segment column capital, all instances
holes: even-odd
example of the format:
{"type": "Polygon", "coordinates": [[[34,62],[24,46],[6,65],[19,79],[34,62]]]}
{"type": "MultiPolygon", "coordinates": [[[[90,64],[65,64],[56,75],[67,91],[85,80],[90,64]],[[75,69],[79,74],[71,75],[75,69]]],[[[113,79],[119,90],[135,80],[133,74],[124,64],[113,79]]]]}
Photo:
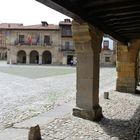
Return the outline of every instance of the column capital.
{"type": "Polygon", "coordinates": [[[76,45],[75,44],[76,50],[77,51],[89,51],[89,52],[94,49],[95,51],[95,47],[93,46],[99,46],[99,48],[96,47],[96,50],[101,49],[101,45],[103,34],[104,33],[100,31],[100,30],[85,22],[83,22],[79,23],[74,20],[73,19],[72,23],[73,39],[76,45]]]}

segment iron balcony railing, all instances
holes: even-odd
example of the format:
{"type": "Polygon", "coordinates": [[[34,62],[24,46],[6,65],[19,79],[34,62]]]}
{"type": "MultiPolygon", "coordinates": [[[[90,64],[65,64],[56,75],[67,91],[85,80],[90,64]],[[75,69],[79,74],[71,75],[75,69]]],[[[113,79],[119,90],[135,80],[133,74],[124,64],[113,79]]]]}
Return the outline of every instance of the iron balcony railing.
{"type": "Polygon", "coordinates": [[[75,51],[75,50],[72,45],[70,46],[68,46],[62,45],[60,50],[63,51],[71,51],[71,52],[75,51]]]}
{"type": "Polygon", "coordinates": [[[10,45],[16,45],[14,46],[19,45],[26,45],[30,46],[28,45],[32,46],[30,45],[37,46],[50,46],[54,43],[52,42],[44,43],[43,41],[41,42],[31,41],[33,42],[23,41],[16,41],[12,44],[10,45]]]}

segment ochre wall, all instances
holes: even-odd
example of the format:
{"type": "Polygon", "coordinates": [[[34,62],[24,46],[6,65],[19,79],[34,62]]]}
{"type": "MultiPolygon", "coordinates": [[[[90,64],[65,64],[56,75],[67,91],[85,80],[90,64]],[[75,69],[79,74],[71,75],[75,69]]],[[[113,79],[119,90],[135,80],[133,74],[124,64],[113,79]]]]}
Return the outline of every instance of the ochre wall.
{"type": "Polygon", "coordinates": [[[140,49],[140,39],[136,39],[138,40],[133,40],[131,43],[130,47],[127,46],[122,44],[118,44],[117,49],[117,66],[116,64],[117,68],[117,83],[116,87],[117,91],[126,92],[134,93],[136,89],[136,61],[139,49],[140,49]]]}

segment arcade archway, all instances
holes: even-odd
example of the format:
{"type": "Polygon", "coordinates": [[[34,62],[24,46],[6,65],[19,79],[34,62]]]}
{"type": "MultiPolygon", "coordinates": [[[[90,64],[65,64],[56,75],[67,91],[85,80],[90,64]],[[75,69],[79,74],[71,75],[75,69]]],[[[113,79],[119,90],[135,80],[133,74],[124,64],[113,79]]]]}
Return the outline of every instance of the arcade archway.
{"type": "Polygon", "coordinates": [[[17,54],[17,63],[26,63],[26,52],[22,50],[20,50],[17,54]]]}
{"type": "Polygon", "coordinates": [[[39,53],[37,51],[33,50],[32,52],[31,50],[30,57],[30,63],[33,64],[38,64],[39,62],[39,53]]]}
{"type": "Polygon", "coordinates": [[[51,64],[52,62],[52,55],[50,51],[44,51],[42,55],[42,64],[51,64]]]}

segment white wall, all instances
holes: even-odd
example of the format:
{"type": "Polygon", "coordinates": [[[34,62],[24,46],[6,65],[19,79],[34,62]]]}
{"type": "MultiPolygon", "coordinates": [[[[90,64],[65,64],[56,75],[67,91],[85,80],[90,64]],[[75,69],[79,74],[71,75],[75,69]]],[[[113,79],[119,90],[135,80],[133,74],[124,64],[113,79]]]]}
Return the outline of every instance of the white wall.
{"type": "Polygon", "coordinates": [[[104,40],[108,40],[109,42],[109,47],[112,51],[113,49],[113,40],[107,37],[103,37],[102,46],[103,48],[103,42],[104,40]]]}

